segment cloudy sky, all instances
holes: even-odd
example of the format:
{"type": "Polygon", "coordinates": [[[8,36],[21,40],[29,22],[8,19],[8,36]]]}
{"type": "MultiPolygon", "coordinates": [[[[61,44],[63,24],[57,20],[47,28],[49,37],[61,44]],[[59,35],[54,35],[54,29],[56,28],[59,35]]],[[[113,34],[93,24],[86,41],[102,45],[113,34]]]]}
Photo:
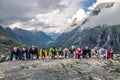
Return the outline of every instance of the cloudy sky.
{"type": "Polygon", "coordinates": [[[88,16],[91,10],[98,4],[103,2],[120,1],[118,0],[83,0],[0,0],[0,25],[3,25],[4,27],[8,27],[8,26],[12,28],[18,27],[19,28],[30,30],[34,30],[34,29],[43,31],[47,33],[61,33],[66,31],[71,28],[70,26],[75,17],[76,18],[77,18],[78,23],[88,16]]]}
{"type": "MultiPolygon", "coordinates": [[[[81,29],[92,28],[93,28],[99,25],[109,25],[107,26],[111,25],[109,26],[113,25],[117,25],[120,24],[120,0],[110,0],[106,2],[112,2],[113,2],[113,1],[117,3],[113,3],[115,4],[113,6],[109,8],[105,8],[101,10],[99,14],[96,16],[89,16],[88,19],[87,23],[82,26],[81,29]]],[[[94,4],[92,4],[94,5],[89,8],[93,9],[95,7],[93,6],[100,4],[98,3],[102,3],[106,1],[102,0],[104,1],[100,0],[102,1],[98,1],[94,4]]]]}

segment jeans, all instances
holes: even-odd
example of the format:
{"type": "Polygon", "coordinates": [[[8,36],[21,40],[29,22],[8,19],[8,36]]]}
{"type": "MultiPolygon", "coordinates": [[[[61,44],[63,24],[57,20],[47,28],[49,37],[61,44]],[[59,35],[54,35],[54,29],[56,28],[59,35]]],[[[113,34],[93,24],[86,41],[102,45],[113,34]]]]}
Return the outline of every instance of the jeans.
{"type": "Polygon", "coordinates": [[[74,53],[71,53],[71,58],[74,58],[74,53]]]}
{"type": "Polygon", "coordinates": [[[81,54],[78,54],[78,59],[82,58],[81,57],[81,54]]]}
{"type": "Polygon", "coordinates": [[[54,53],[52,53],[51,57],[52,59],[55,58],[56,54],[54,53]]]}
{"type": "Polygon", "coordinates": [[[88,59],[89,57],[89,55],[83,55],[83,59],[84,58],[88,59]]]}
{"type": "Polygon", "coordinates": [[[15,60],[18,60],[19,59],[19,55],[14,55],[15,60]]]}
{"type": "Polygon", "coordinates": [[[31,59],[37,59],[37,54],[31,54],[31,59]]]}

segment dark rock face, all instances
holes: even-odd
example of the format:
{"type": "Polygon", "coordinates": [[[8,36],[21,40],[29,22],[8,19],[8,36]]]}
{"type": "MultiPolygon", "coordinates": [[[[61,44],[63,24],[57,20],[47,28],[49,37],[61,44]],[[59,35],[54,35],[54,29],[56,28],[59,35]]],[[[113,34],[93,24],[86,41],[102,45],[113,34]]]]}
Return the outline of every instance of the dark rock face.
{"type": "Polygon", "coordinates": [[[100,61],[92,59],[88,60],[82,59],[83,60],[71,59],[64,59],[66,60],[61,60],[39,61],[25,61],[21,62],[17,61],[9,62],[0,63],[0,80],[33,80],[119,80],[120,78],[120,67],[119,69],[120,64],[119,61],[111,61],[113,60],[107,61],[103,61],[105,60],[100,61]]]}
{"type": "Polygon", "coordinates": [[[78,47],[78,46],[81,47],[85,47],[83,46],[88,45],[92,48],[96,46],[98,47],[102,47],[104,46],[108,48],[108,49],[110,48],[114,48],[112,49],[116,52],[120,52],[120,48],[119,50],[120,44],[120,25],[115,25],[117,26],[111,26],[107,27],[109,26],[105,26],[99,27],[99,26],[93,29],[87,29],[83,31],[81,31],[79,27],[70,32],[66,33],[65,33],[58,38],[54,44],[55,46],[60,47],[71,47],[69,46],[74,45],[78,47]]]}

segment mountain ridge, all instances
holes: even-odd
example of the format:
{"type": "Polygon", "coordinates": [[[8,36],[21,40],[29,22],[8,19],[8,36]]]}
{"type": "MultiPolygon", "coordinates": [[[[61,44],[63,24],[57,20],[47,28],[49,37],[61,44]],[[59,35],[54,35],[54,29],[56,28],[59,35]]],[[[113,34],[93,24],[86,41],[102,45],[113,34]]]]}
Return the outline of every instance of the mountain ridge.
{"type": "Polygon", "coordinates": [[[10,28],[6,28],[6,32],[10,35],[12,36],[10,37],[12,37],[18,41],[19,41],[25,44],[30,45],[42,45],[40,46],[45,45],[43,44],[50,42],[48,41],[53,41],[53,39],[49,36],[44,33],[45,32],[39,31],[30,31],[17,28],[16,28],[12,30],[10,28]]]}
{"type": "Polygon", "coordinates": [[[9,53],[13,46],[21,47],[24,46],[29,46],[34,45],[38,48],[45,47],[52,41],[54,40],[49,36],[44,33],[45,32],[39,31],[35,31],[35,32],[24,30],[17,28],[16,28],[12,30],[13,29],[6,27],[8,28],[2,28],[4,27],[0,26],[0,46],[1,44],[0,49],[0,53],[9,53]]]}
{"type": "MultiPolygon", "coordinates": [[[[94,48],[96,46],[100,48],[100,47],[104,47],[104,45],[107,49],[111,49],[112,48],[115,52],[119,53],[120,51],[119,47],[120,43],[119,44],[120,40],[120,27],[119,29],[120,25],[118,24],[114,25],[110,25],[104,24],[106,25],[101,25],[95,26],[91,28],[90,27],[83,29],[85,27],[82,25],[86,24],[87,21],[89,21],[89,17],[86,19],[85,20],[84,24],[81,24],[76,27],[76,28],[69,32],[64,33],[52,44],[51,45],[51,46],[64,47],[64,48],[67,47],[71,47],[69,46],[75,45],[75,46],[84,48],[85,44],[86,45],[90,46],[90,48],[94,48]]],[[[108,9],[112,7],[113,7],[114,3],[113,2],[111,3],[102,3],[97,6],[96,7],[93,11],[98,8],[101,7],[100,10],[104,8],[108,8],[108,9]]],[[[96,16],[96,18],[99,13],[98,11],[97,15],[96,13],[92,15],[89,16],[96,16]]]]}
{"type": "Polygon", "coordinates": [[[25,45],[21,43],[12,38],[9,34],[7,34],[5,30],[1,25],[0,27],[0,53],[2,53],[9,54],[10,50],[10,48],[11,50],[13,46],[17,46],[22,47],[20,46],[25,45]]]}

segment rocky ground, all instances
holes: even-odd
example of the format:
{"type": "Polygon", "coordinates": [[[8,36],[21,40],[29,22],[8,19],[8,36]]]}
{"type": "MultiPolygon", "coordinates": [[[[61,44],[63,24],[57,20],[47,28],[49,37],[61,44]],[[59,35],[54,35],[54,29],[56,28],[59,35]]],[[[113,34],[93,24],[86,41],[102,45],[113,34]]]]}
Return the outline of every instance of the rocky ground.
{"type": "Polygon", "coordinates": [[[100,61],[93,59],[88,60],[84,59],[80,60],[76,59],[65,59],[63,60],[48,60],[50,61],[44,60],[26,61],[20,61],[6,62],[0,63],[0,80],[120,80],[120,63],[119,61],[111,60],[108,61],[104,60],[100,61]]]}

